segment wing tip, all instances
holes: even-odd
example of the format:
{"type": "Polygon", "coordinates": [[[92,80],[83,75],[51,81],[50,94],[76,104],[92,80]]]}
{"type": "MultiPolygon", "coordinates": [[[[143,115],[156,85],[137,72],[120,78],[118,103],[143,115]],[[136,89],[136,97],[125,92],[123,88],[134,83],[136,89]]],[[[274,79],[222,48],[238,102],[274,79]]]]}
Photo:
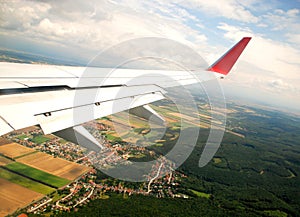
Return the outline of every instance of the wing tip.
{"type": "Polygon", "coordinates": [[[244,50],[247,45],[252,38],[253,37],[244,37],[237,43],[220,58],[214,63],[209,67],[208,67],[207,71],[211,71],[216,72],[221,74],[226,75],[229,73],[233,66],[236,62],[239,57],[244,50]]]}

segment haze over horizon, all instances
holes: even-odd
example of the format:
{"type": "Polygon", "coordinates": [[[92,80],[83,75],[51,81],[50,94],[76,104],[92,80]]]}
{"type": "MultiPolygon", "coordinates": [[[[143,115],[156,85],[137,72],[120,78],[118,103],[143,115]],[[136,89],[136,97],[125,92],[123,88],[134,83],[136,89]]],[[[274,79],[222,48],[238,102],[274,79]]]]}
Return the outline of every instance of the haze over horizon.
{"type": "Polygon", "coordinates": [[[161,37],[171,39],[190,47],[200,54],[208,64],[212,63],[234,44],[243,37],[248,36],[253,38],[228,77],[221,81],[225,91],[225,95],[243,96],[253,101],[262,102],[272,105],[276,108],[289,108],[294,111],[300,111],[300,89],[299,85],[300,77],[300,9],[300,0],[282,2],[278,0],[267,1],[249,0],[241,2],[237,0],[222,0],[198,1],[194,0],[182,1],[146,1],[128,0],[114,1],[63,1],[59,3],[50,1],[2,1],[0,9],[1,13],[0,32],[0,48],[11,49],[61,59],[74,61],[84,65],[102,50],[126,40],[142,37],[161,37]]]}

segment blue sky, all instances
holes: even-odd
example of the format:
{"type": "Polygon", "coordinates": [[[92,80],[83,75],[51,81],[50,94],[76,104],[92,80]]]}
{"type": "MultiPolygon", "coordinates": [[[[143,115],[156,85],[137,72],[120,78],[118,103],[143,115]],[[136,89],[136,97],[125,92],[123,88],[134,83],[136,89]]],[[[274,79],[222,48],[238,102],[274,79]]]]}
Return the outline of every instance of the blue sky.
{"type": "Polygon", "coordinates": [[[82,1],[1,1],[0,14],[0,47],[34,53],[57,58],[76,60],[81,63],[87,62],[102,50],[123,41],[135,38],[152,36],[172,39],[188,46],[196,51],[210,64],[241,38],[245,36],[252,36],[253,38],[246,50],[228,78],[222,81],[226,94],[238,93],[259,101],[265,101],[272,104],[276,107],[288,107],[300,111],[300,61],[300,1],[260,0],[186,0],[138,1],[140,0],[82,1]]]}

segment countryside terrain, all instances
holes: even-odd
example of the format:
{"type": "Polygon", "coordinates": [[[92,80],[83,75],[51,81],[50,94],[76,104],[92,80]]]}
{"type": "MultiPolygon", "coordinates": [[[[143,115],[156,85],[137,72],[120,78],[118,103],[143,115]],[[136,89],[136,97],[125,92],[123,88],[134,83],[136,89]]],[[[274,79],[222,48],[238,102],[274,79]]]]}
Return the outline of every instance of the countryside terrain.
{"type": "MultiPolygon", "coordinates": [[[[182,117],[184,127],[181,129],[189,133],[193,127],[201,127],[196,146],[190,156],[177,170],[186,175],[185,179],[180,177],[180,185],[178,192],[187,195],[188,199],[176,198],[159,198],[140,195],[134,195],[125,199],[117,194],[109,193],[107,199],[97,199],[91,202],[86,206],[76,212],[68,213],[61,213],[60,216],[93,216],[94,212],[99,215],[116,216],[120,215],[125,216],[219,216],[300,216],[300,177],[300,134],[300,118],[295,115],[269,109],[243,105],[233,101],[227,103],[227,122],[226,131],[220,148],[210,163],[203,167],[198,167],[199,160],[209,133],[209,112],[205,102],[199,106],[202,119],[200,123],[190,123],[194,116],[182,117]]],[[[165,101],[160,104],[156,104],[152,107],[168,118],[170,124],[164,136],[158,141],[153,141],[147,132],[147,127],[139,123],[135,117],[131,117],[134,126],[133,131],[139,135],[131,139],[133,132],[128,132],[121,135],[122,139],[130,143],[134,142],[139,143],[139,138],[143,137],[154,144],[145,148],[163,156],[170,151],[176,142],[179,133],[178,116],[170,102],[165,101]]],[[[124,114],[120,114],[100,120],[112,127],[111,118],[118,128],[124,124],[124,114]]],[[[107,138],[115,142],[120,142],[121,138],[112,129],[104,132],[107,138]]],[[[145,161],[154,160],[153,156],[145,154],[143,155],[131,156],[130,161],[145,161]]],[[[152,136],[160,130],[153,128],[152,136]]],[[[103,179],[103,174],[98,176],[103,179]]]]}
{"type": "Polygon", "coordinates": [[[38,201],[48,195],[56,191],[56,189],[60,188],[70,183],[81,175],[90,170],[88,167],[81,165],[59,158],[55,158],[52,156],[7,140],[5,139],[1,139],[0,144],[0,183],[1,187],[0,192],[0,216],[5,216],[14,212],[18,209],[22,208],[35,201],[38,201]]]}
{"type": "MultiPolygon", "coordinates": [[[[197,122],[197,114],[187,113],[179,116],[176,106],[169,101],[162,101],[151,106],[169,120],[163,137],[157,140],[157,135],[161,135],[159,126],[154,125],[150,132],[148,123],[139,118],[122,113],[97,120],[96,122],[106,126],[100,133],[112,144],[121,144],[120,147],[136,144],[143,146],[143,143],[151,144],[145,147],[145,151],[140,152],[134,151],[127,158],[131,161],[150,161],[169,152],[176,143],[181,130],[188,134],[194,128],[200,128],[199,137],[192,153],[188,158],[176,171],[185,176],[176,177],[176,183],[180,183],[174,192],[178,195],[185,195],[185,198],[174,198],[167,195],[163,198],[157,198],[158,194],[146,195],[134,194],[128,196],[112,191],[101,191],[89,202],[69,212],[50,212],[42,213],[38,215],[73,216],[120,216],[187,216],[299,216],[300,192],[300,182],[299,177],[300,171],[299,116],[269,109],[243,105],[233,101],[227,102],[227,120],[226,131],[221,146],[209,164],[203,167],[198,167],[199,160],[209,133],[210,121],[210,115],[209,107],[200,95],[198,101],[200,122],[197,122]]],[[[113,186],[123,185],[134,189],[144,189],[145,183],[124,182],[107,176],[102,171],[97,171],[95,182],[113,186]]],[[[24,148],[21,158],[16,158],[12,165],[16,163],[21,163],[22,158],[26,159],[37,152],[28,155],[24,148]]],[[[0,164],[6,164],[12,160],[0,158],[0,164]]],[[[37,214],[29,213],[29,216],[37,216],[37,214]]],[[[113,170],[114,166],[108,168],[113,170]]],[[[215,123],[216,128],[219,123],[215,123]]]]}
{"type": "MultiPolygon", "coordinates": [[[[97,215],[110,216],[175,216],[280,216],[300,216],[300,182],[299,177],[300,171],[299,116],[269,109],[243,105],[233,101],[227,102],[227,123],[223,140],[221,146],[209,164],[203,167],[198,167],[198,163],[208,136],[211,124],[217,128],[221,125],[216,122],[212,123],[209,105],[201,97],[196,95],[197,104],[200,114],[190,112],[187,105],[187,113],[181,115],[173,103],[167,100],[153,104],[152,107],[168,120],[165,133],[161,134],[162,128],[154,124],[150,130],[148,123],[139,118],[122,113],[100,119],[95,122],[105,127],[97,133],[105,138],[108,143],[118,149],[117,153],[129,160],[134,162],[154,160],[170,152],[176,143],[182,130],[192,138],[193,129],[201,127],[194,150],[186,161],[176,169],[180,175],[175,178],[175,187],[172,194],[168,194],[168,187],[164,188],[163,179],[159,179],[153,185],[152,194],[122,194],[109,190],[94,191],[92,200],[67,212],[62,211],[39,213],[28,213],[29,216],[45,215],[66,216],[93,216],[97,215]],[[125,154],[126,147],[138,144],[143,149],[134,150],[125,154]]],[[[0,146],[1,181],[9,187],[4,189],[16,189],[14,185],[21,187],[31,201],[14,199],[15,194],[11,190],[11,196],[5,198],[2,207],[9,203],[11,207],[2,213],[8,213],[13,210],[54,191],[70,182],[79,174],[74,170],[70,173],[70,168],[74,167],[84,172],[84,166],[76,164],[14,143],[6,143],[0,146]]],[[[95,184],[114,187],[121,185],[141,191],[147,187],[147,183],[124,182],[107,176],[103,171],[97,170],[95,184]]],[[[50,141],[47,137],[37,134],[30,140],[42,145],[50,141]]],[[[67,190],[59,190],[55,197],[61,198],[69,194],[67,190]]],[[[117,167],[115,163],[105,169],[113,170],[117,167]]],[[[29,136],[15,135],[15,137],[22,140],[29,136]]],[[[185,142],[193,141],[188,137],[185,142]]],[[[2,198],[8,193],[3,191],[2,198]]],[[[88,128],[94,126],[88,124],[88,128]]]]}
{"type": "MultiPolygon", "coordinates": [[[[174,198],[170,197],[160,198],[154,196],[134,195],[128,196],[109,191],[105,193],[101,192],[95,199],[80,207],[69,212],[47,212],[38,214],[28,213],[29,216],[175,216],[300,216],[300,117],[286,112],[276,111],[272,108],[245,105],[244,102],[227,100],[227,114],[226,131],[220,148],[210,163],[204,167],[199,168],[198,163],[209,133],[210,121],[211,114],[208,102],[203,99],[203,95],[197,91],[192,91],[200,113],[200,122],[195,121],[197,114],[189,113],[181,115],[173,104],[169,100],[153,104],[153,108],[162,114],[169,123],[165,134],[159,141],[155,141],[156,135],[160,133],[159,125],[149,133],[149,125],[134,117],[130,117],[130,131],[124,113],[114,116],[114,127],[110,117],[97,120],[110,128],[101,133],[112,143],[135,144],[146,140],[150,146],[146,147],[147,151],[130,155],[128,159],[134,161],[147,161],[169,152],[177,141],[181,126],[188,133],[194,128],[202,127],[197,142],[191,156],[176,170],[185,176],[176,179],[179,184],[177,191],[189,198],[174,198]],[[147,154],[154,151],[156,155],[147,154]],[[118,133],[114,128],[118,127],[118,133]]],[[[61,170],[60,162],[52,168],[40,165],[30,158],[35,155],[47,160],[51,159],[50,155],[46,157],[43,153],[8,142],[1,141],[0,172],[0,215],[6,215],[54,191],[56,199],[70,193],[55,189],[73,177],[67,171],[53,172],[61,170]],[[23,169],[32,171],[32,175],[22,173],[23,169]],[[46,183],[51,179],[51,187],[46,183]]],[[[68,63],[30,55],[13,51],[3,50],[1,54],[0,61],[77,65],[72,62],[68,63]]],[[[100,183],[104,181],[114,186],[122,182],[108,177],[102,172],[97,170],[95,182],[100,183]]],[[[33,135],[32,142],[42,145],[50,139],[41,135],[33,135]]],[[[129,187],[141,187],[144,183],[124,183],[129,187]]],[[[19,134],[19,140],[27,139],[28,135],[19,134]]],[[[187,109],[190,102],[185,101],[187,109]]],[[[67,142],[60,140],[62,145],[67,142]]],[[[176,92],[180,96],[180,89],[176,92]]]]}
{"type": "MultiPolygon", "coordinates": [[[[178,185],[175,193],[187,196],[183,198],[174,198],[167,195],[163,198],[156,198],[161,194],[125,196],[112,191],[108,191],[97,199],[97,197],[86,205],[75,211],[57,213],[58,216],[142,216],[195,216],[300,216],[300,177],[300,147],[299,126],[300,118],[295,115],[269,109],[243,105],[234,101],[227,102],[227,120],[226,131],[220,148],[209,164],[203,167],[198,167],[198,162],[209,134],[210,114],[208,104],[199,98],[200,122],[195,121],[196,114],[187,114],[179,116],[177,109],[170,101],[162,101],[151,106],[169,120],[166,131],[160,140],[155,140],[162,129],[155,125],[150,132],[147,123],[138,118],[122,113],[104,118],[97,121],[107,126],[101,133],[113,144],[121,144],[121,147],[136,144],[143,146],[143,142],[149,144],[143,152],[135,152],[127,158],[131,161],[152,161],[158,156],[167,154],[175,145],[181,130],[187,133],[192,132],[194,127],[201,128],[197,143],[192,153],[184,163],[176,170],[185,176],[177,177],[178,185]],[[150,155],[153,151],[157,155],[150,155]],[[128,130],[128,121],[131,125],[128,130]]],[[[143,189],[144,183],[125,182],[108,177],[102,171],[97,171],[97,183],[107,179],[113,187],[121,183],[127,186],[143,189]]],[[[114,169],[113,165],[110,169],[114,169]]]]}

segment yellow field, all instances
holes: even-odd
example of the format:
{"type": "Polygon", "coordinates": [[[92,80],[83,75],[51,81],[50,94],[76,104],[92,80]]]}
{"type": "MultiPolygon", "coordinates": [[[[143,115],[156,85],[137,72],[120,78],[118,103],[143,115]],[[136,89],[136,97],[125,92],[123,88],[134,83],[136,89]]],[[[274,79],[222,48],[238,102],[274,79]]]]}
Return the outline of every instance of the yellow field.
{"type": "Polygon", "coordinates": [[[11,143],[9,144],[1,145],[0,148],[0,153],[10,158],[16,158],[16,157],[31,153],[32,152],[36,151],[35,150],[18,144],[16,143],[11,143]]]}
{"type": "Polygon", "coordinates": [[[0,157],[0,166],[4,166],[8,164],[9,163],[13,162],[13,161],[1,156],[0,157]]]}
{"type": "Polygon", "coordinates": [[[196,115],[198,115],[203,118],[206,119],[210,120],[211,118],[212,117],[204,114],[197,113],[193,113],[196,115]]]}
{"type": "Polygon", "coordinates": [[[168,117],[164,117],[165,120],[169,123],[175,123],[179,121],[168,117]]]}
{"type": "Polygon", "coordinates": [[[217,157],[215,157],[212,159],[215,164],[221,163],[222,161],[222,159],[217,157]]]}
{"type": "MultiPolygon", "coordinates": [[[[148,121],[134,115],[129,115],[129,121],[128,118],[128,114],[125,112],[120,112],[120,113],[110,116],[112,122],[116,122],[125,126],[129,126],[135,128],[145,128],[149,127],[148,121]]],[[[152,127],[159,128],[162,126],[157,125],[154,123],[152,123],[152,127]]]]}
{"type": "Polygon", "coordinates": [[[196,121],[199,119],[186,115],[180,113],[170,112],[169,114],[173,116],[185,119],[189,121],[196,121]]]}
{"type": "Polygon", "coordinates": [[[1,200],[0,207],[0,216],[5,216],[12,213],[19,208],[21,208],[36,200],[41,198],[45,196],[43,195],[35,192],[19,185],[10,182],[4,179],[0,178],[0,202],[1,200]]]}
{"type": "Polygon", "coordinates": [[[241,134],[228,130],[225,131],[227,132],[240,137],[242,138],[245,138],[245,136],[241,134]]]}
{"type": "Polygon", "coordinates": [[[131,127],[117,122],[115,120],[114,122],[105,120],[104,122],[101,121],[101,123],[103,123],[107,125],[107,126],[111,127],[112,130],[115,131],[117,130],[118,133],[114,133],[116,134],[113,136],[120,137],[125,135],[129,132],[127,131],[130,131],[131,127]]]}
{"type": "Polygon", "coordinates": [[[82,165],[72,162],[59,158],[55,158],[52,156],[41,152],[37,152],[17,159],[16,161],[19,162],[23,163],[27,165],[35,168],[49,173],[69,180],[73,180],[90,170],[90,168],[86,166],[82,165]]]}
{"type": "Polygon", "coordinates": [[[43,137],[50,139],[56,139],[57,137],[51,134],[46,134],[48,135],[43,135],[43,137]]]}
{"type": "Polygon", "coordinates": [[[148,125],[146,121],[138,117],[133,115],[129,115],[125,112],[121,112],[121,113],[116,114],[112,116],[113,123],[114,122],[116,122],[122,124],[126,126],[131,126],[135,128],[147,127],[146,126],[148,125]]]}

